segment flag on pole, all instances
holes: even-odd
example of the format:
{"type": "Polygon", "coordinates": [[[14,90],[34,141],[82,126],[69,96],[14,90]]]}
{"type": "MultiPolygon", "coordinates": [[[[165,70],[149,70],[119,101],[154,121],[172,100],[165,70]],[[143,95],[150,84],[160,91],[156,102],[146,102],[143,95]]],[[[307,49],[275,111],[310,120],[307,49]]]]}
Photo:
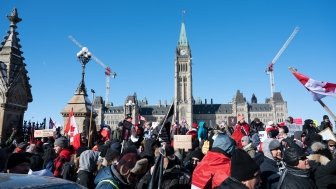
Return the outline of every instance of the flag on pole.
{"type": "Polygon", "coordinates": [[[327,96],[332,96],[336,97],[336,84],[327,82],[319,81],[313,79],[307,76],[302,74],[291,68],[290,69],[293,74],[305,87],[308,91],[310,91],[313,96],[313,99],[316,101],[321,99],[327,96]]]}
{"type": "Polygon", "coordinates": [[[71,112],[70,112],[67,124],[66,123],[65,134],[67,134],[69,136],[70,140],[70,144],[73,144],[74,142],[75,137],[79,137],[77,136],[80,135],[79,130],[78,132],[78,127],[76,122],[75,119],[73,112],[73,109],[71,109],[71,112]]]}
{"type": "Polygon", "coordinates": [[[49,129],[54,129],[56,126],[55,122],[50,118],[49,123],[49,129]]]}

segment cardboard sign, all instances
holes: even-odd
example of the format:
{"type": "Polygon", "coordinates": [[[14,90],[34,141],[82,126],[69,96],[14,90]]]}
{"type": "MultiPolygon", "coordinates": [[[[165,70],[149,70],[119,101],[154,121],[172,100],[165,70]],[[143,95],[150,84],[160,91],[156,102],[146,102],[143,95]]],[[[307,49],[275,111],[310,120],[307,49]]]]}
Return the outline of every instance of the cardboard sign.
{"type": "Polygon", "coordinates": [[[287,126],[289,131],[288,136],[293,136],[295,131],[302,131],[302,125],[294,124],[287,124],[289,125],[285,125],[287,126]]]}
{"type": "Polygon", "coordinates": [[[327,128],[318,133],[319,134],[323,137],[323,140],[332,140],[336,142],[336,138],[334,134],[330,129],[331,128],[327,128]]]}
{"type": "Polygon", "coordinates": [[[35,139],[37,137],[49,137],[54,135],[54,133],[53,129],[45,129],[43,130],[34,130],[34,135],[35,139]]]}
{"type": "Polygon", "coordinates": [[[174,135],[174,149],[186,149],[184,150],[192,149],[192,136],[190,135],[174,135]]]}
{"type": "Polygon", "coordinates": [[[263,142],[266,138],[267,140],[267,132],[265,131],[259,131],[258,134],[261,142],[263,142]]]}

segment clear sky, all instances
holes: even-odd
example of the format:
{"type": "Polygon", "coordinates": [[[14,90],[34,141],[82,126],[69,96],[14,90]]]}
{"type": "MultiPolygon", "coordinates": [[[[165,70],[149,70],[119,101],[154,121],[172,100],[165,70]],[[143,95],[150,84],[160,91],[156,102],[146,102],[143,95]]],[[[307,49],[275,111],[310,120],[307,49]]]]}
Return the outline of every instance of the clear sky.
{"type": "MultiPolygon", "coordinates": [[[[122,105],[126,97],[136,92],[140,101],[146,97],[150,104],[157,104],[159,100],[171,102],[174,94],[174,57],[182,20],[182,10],[186,10],[185,20],[187,34],[193,57],[193,95],[195,99],[213,99],[213,103],[227,103],[231,101],[237,90],[240,90],[249,102],[253,93],[257,96],[258,102],[263,103],[270,95],[269,76],[264,72],[267,66],[275,56],[296,26],[301,27],[299,32],[274,66],[275,90],[280,91],[288,104],[289,114],[295,117],[310,118],[320,121],[326,112],[293,76],[288,70],[289,66],[296,67],[300,72],[318,80],[336,83],[335,71],[336,65],[336,27],[335,23],[336,13],[336,1],[328,0],[323,1],[317,0],[229,0],[206,1],[196,0],[125,0],[77,1],[61,0],[53,1],[37,0],[31,1],[9,0],[0,0],[0,36],[2,40],[9,28],[7,17],[15,6],[23,21],[18,26],[19,38],[32,87],[33,101],[29,106],[25,116],[25,120],[41,121],[50,117],[59,123],[63,120],[60,113],[73,95],[81,79],[81,66],[75,55],[80,49],[67,38],[70,34],[84,45],[97,57],[119,75],[115,79],[111,79],[110,100],[116,105],[122,105]]],[[[86,67],[86,86],[91,100],[90,89],[94,89],[99,96],[105,96],[105,80],[104,69],[92,60],[86,67]]],[[[336,113],[335,98],[327,97],[322,100],[336,113]]]]}

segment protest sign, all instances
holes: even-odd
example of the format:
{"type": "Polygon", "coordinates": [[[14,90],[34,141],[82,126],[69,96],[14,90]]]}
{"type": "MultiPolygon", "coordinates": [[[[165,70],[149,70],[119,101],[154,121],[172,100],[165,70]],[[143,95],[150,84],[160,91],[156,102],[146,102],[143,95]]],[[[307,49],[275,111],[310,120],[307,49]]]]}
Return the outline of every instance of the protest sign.
{"type": "Polygon", "coordinates": [[[43,130],[34,130],[34,137],[48,137],[53,136],[54,132],[53,129],[45,129],[43,130]]]}
{"type": "Polygon", "coordinates": [[[192,149],[192,136],[190,135],[174,135],[174,149],[186,149],[184,150],[192,149]]]}
{"type": "Polygon", "coordinates": [[[319,134],[322,136],[323,140],[332,140],[336,142],[336,138],[334,134],[330,129],[331,128],[327,128],[318,133],[319,134]]]}

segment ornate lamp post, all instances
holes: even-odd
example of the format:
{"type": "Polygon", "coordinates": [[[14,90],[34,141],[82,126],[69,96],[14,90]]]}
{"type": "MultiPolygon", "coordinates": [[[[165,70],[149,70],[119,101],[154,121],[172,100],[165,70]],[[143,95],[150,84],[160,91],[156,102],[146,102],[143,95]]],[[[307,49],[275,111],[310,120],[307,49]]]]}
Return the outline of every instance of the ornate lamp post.
{"type": "MultiPolygon", "coordinates": [[[[85,67],[87,63],[91,60],[91,56],[92,56],[87,47],[84,47],[77,53],[77,57],[82,66],[82,76],[81,87],[80,87],[84,92],[85,90],[84,80],[85,72],[85,67]]],[[[85,93],[86,95],[86,92],[85,93]]]]}
{"type": "Polygon", "coordinates": [[[127,111],[130,116],[134,115],[132,113],[132,106],[133,106],[136,104],[130,100],[124,105],[126,105],[127,111]]]}

